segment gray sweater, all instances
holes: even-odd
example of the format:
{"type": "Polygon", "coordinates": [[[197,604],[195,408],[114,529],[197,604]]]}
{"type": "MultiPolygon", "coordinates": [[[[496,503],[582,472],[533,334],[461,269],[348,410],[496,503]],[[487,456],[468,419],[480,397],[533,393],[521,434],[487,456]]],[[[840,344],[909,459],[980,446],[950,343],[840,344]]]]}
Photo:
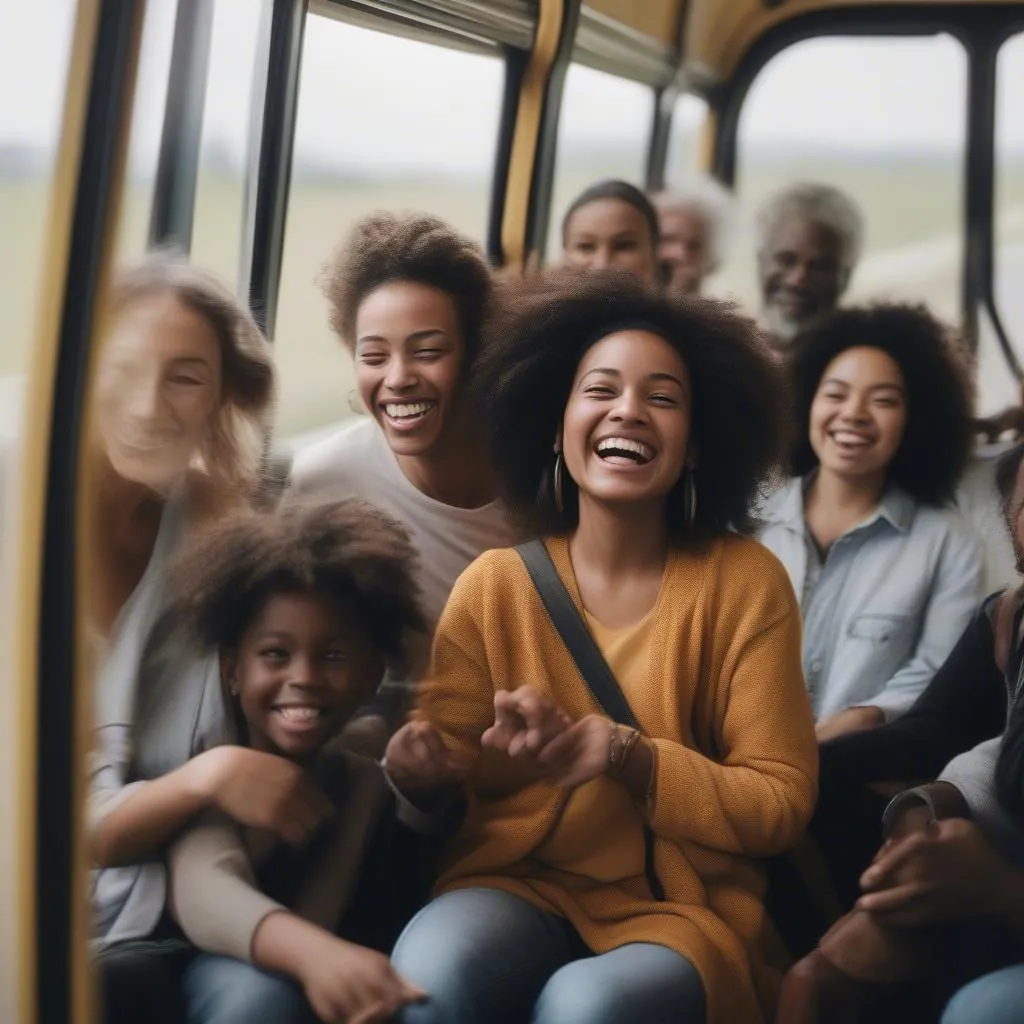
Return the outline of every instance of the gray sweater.
{"type": "MultiPolygon", "coordinates": [[[[96,725],[91,756],[87,823],[91,829],[141,785],[184,764],[193,754],[232,739],[215,656],[200,656],[181,627],[167,611],[165,593],[167,566],[183,539],[185,495],[180,489],[168,499],[150,561],[142,578],[119,615],[97,674],[95,706],[96,725]]],[[[166,898],[166,873],[162,858],[135,865],[93,870],[91,882],[94,946],[101,948],[118,941],[143,938],[150,935],[163,914],[166,898]]]]}

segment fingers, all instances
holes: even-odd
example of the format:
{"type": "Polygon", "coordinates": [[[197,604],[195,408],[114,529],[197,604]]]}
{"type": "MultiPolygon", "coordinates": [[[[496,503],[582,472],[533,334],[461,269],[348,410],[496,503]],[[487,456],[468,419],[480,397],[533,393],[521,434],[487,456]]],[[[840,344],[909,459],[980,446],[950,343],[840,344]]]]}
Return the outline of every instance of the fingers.
{"type": "Polygon", "coordinates": [[[524,751],[531,753],[538,753],[550,737],[548,735],[557,720],[557,710],[551,702],[541,696],[531,687],[524,687],[518,694],[518,712],[525,725],[525,732],[519,734],[510,745],[509,752],[512,756],[524,751]]]}
{"type": "Polygon", "coordinates": [[[401,984],[401,994],[404,1002],[415,1003],[424,1002],[428,997],[428,993],[420,987],[411,984],[398,977],[401,984]]]}
{"type": "Polygon", "coordinates": [[[884,918],[888,924],[907,926],[923,923],[923,916],[928,893],[920,884],[915,882],[864,895],[857,901],[856,908],[884,918]]]}
{"type": "Polygon", "coordinates": [[[348,1017],[348,1024],[374,1024],[390,1020],[404,1004],[423,1002],[427,997],[427,992],[406,982],[392,970],[388,970],[385,976],[366,990],[360,1002],[360,1009],[348,1017]]]}
{"type": "Polygon", "coordinates": [[[461,782],[468,776],[473,759],[461,752],[449,750],[435,727],[427,722],[412,722],[401,729],[401,742],[389,745],[388,760],[388,769],[392,777],[400,776],[405,782],[431,785],[461,782]]]}
{"type": "Polygon", "coordinates": [[[482,744],[493,749],[507,752],[511,742],[523,727],[522,721],[515,708],[515,703],[511,698],[511,694],[507,691],[499,691],[495,695],[494,701],[495,711],[495,720],[493,725],[485,731],[481,739],[482,744]]]}
{"type": "Polygon", "coordinates": [[[347,1018],[346,1024],[383,1024],[395,1013],[401,1004],[393,1005],[389,1002],[384,1004],[379,1002],[366,1007],[347,1018]]]}
{"type": "Polygon", "coordinates": [[[503,748],[512,757],[537,754],[556,736],[572,725],[572,720],[548,697],[531,686],[524,686],[512,691],[500,691],[495,694],[495,705],[496,717],[493,735],[489,739],[489,745],[498,746],[503,743],[511,730],[512,734],[503,748]]]}
{"type": "Polygon", "coordinates": [[[930,842],[930,837],[927,833],[917,832],[902,840],[896,842],[887,851],[884,846],[876,860],[863,874],[860,879],[862,888],[869,890],[884,888],[891,877],[897,871],[912,857],[916,856],[930,842]]]}

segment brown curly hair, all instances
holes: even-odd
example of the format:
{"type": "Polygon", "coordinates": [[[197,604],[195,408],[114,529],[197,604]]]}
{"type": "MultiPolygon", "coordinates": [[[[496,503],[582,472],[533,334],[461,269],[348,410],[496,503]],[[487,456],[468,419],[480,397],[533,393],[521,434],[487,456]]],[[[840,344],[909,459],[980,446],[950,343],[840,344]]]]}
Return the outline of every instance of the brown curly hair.
{"type": "Polygon", "coordinates": [[[351,350],[355,343],[355,323],[359,306],[372,291],[385,284],[398,281],[414,282],[435,288],[450,297],[457,309],[464,339],[466,370],[471,366],[479,350],[481,334],[491,300],[493,287],[491,273],[483,251],[475,242],[460,234],[439,218],[425,214],[396,214],[379,212],[364,218],[357,223],[322,270],[319,281],[330,308],[330,326],[351,350]]]}
{"type": "Polygon", "coordinates": [[[406,531],[396,520],[369,502],[352,499],[315,506],[289,504],[272,513],[255,511],[229,515],[200,533],[172,569],[171,581],[176,611],[184,617],[205,649],[234,650],[246,629],[271,595],[285,591],[320,592],[354,607],[364,622],[374,648],[391,661],[401,661],[405,632],[425,628],[414,571],[416,554],[406,531]]]}
{"type": "Polygon", "coordinates": [[[732,304],[696,297],[673,297],[656,293],[630,274],[615,270],[586,272],[562,268],[510,283],[503,289],[472,384],[474,402],[486,409],[491,455],[507,504],[529,531],[542,535],[570,533],[578,523],[577,493],[568,478],[563,511],[558,510],[552,489],[553,444],[563,419],[577,367],[588,348],[626,322],[647,324],[679,352],[691,376],[693,395],[691,442],[698,452],[696,518],[690,527],[685,523],[682,478],[667,498],[669,532],[676,545],[706,540],[729,529],[747,527],[759,486],[779,464],[789,437],[783,380],[755,324],[737,313],[732,304]]]}

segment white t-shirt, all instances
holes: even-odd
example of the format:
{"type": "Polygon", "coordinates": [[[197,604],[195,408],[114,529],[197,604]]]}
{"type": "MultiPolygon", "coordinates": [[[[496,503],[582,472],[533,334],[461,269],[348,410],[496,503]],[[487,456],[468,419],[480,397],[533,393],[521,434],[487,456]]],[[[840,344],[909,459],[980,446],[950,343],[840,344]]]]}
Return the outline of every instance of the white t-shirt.
{"type": "Polygon", "coordinates": [[[323,502],[355,497],[370,501],[396,517],[409,532],[420,559],[418,578],[422,589],[422,606],[432,632],[455,582],[468,565],[486,550],[510,546],[516,541],[504,503],[496,501],[476,509],[464,509],[443,504],[420,491],[404,475],[379,426],[372,419],[364,419],[333,434],[297,454],[293,462],[289,497],[304,502],[323,502]]]}

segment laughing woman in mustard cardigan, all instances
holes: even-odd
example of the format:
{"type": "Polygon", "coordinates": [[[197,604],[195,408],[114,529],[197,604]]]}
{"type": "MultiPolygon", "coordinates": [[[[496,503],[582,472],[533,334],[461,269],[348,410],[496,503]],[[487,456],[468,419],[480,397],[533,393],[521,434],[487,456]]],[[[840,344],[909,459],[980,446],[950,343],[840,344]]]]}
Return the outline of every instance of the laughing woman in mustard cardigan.
{"type": "Polygon", "coordinates": [[[790,847],[808,821],[815,797],[816,742],[801,670],[799,610],[784,569],[765,548],[729,530],[742,525],[781,444],[778,378],[752,326],[719,303],[656,297],[641,284],[612,272],[580,276],[563,272],[514,285],[497,315],[476,381],[508,503],[543,542],[562,582],[629,704],[639,731],[607,718],[555,628],[517,550],[492,550],[473,563],[456,584],[435,636],[434,663],[415,718],[391,743],[386,762],[393,784],[425,808],[444,798],[441,781],[465,771],[468,815],[449,849],[435,899],[409,925],[394,951],[396,970],[429,994],[398,1017],[407,1024],[614,1024],[747,1024],[770,1016],[780,973],[770,954],[759,859],[790,847]]]}

